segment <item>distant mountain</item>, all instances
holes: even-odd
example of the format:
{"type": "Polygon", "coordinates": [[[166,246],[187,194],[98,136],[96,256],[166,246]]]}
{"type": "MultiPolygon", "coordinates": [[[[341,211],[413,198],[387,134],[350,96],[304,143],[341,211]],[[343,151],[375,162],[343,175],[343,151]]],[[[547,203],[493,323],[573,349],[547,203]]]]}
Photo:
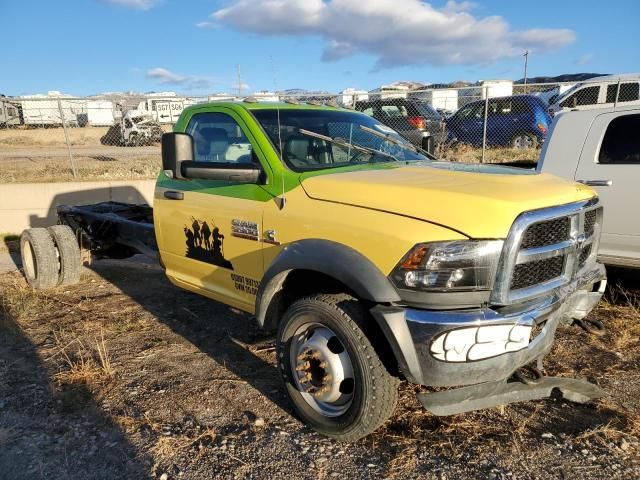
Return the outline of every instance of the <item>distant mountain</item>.
{"type": "MultiPolygon", "coordinates": [[[[563,74],[555,76],[540,76],[527,78],[527,83],[548,83],[571,82],[579,82],[587,80],[591,78],[607,75],[609,74],[593,73],[577,73],[573,74],[563,74]]],[[[515,81],[514,83],[520,84],[524,83],[524,78],[515,81]]]]}

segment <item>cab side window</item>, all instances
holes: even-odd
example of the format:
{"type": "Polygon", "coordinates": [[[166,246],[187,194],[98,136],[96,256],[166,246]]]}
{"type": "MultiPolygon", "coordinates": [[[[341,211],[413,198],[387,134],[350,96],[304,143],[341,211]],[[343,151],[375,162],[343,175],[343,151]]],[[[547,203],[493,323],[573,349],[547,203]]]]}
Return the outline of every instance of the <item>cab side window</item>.
{"type": "Polygon", "coordinates": [[[564,101],[562,102],[561,107],[566,107],[570,108],[578,106],[587,105],[593,105],[598,103],[598,98],[600,87],[598,86],[593,86],[591,87],[587,87],[580,89],[564,101]]]}
{"type": "Polygon", "coordinates": [[[632,83],[622,83],[618,91],[618,84],[612,84],[607,87],[607,92],[606,103],[624,102],[635,101],[639,100],[640,84],[636,82],[632,83]]]}
{"type": "Polygon", "coordinates": [[[194,138],[194,160],[202,162],[229,163],[258,163],[250,142],[238,124],[231,116],[221,113],[206,112],[195,114],[190,121],[186,131],[194,138]]]}
{"type": "Polygon", "coordinates": [[[632,114],[618,117],[612,120],[608,126],[603,139],[598,158],[599,164],[640,164],[640,114],[632,114]]]}

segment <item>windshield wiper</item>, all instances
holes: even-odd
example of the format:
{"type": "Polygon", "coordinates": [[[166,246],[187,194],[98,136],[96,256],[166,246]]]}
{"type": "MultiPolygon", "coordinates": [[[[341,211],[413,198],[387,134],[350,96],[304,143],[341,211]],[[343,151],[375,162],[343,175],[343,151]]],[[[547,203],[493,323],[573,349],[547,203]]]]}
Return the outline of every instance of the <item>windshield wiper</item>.
{"type": "Polygon", "coordinates": [[[330,143],[335,144],[344,148],[350,148],[373,156],[374,155],[379,154],[392,159],[397,162],[399,161],[396,157],[389,153],[356,144],[350,143],[343,139],[338,137],[334,138],[328,136],[304,129],[300,128],[298,130],[301,134],[326,141],[330,143]]]}
{"type": "Polygon", "coordinates": [[[433,160],[438,160],[437,157],[427,151],[412,144],[406,141],[399,140],[390,134],[386,134],[360,124],[359,127],[362,131],[366,132],[404,148],[406,148],[415,153],[421,153],[425,155],[429,158],[433,160]]]}

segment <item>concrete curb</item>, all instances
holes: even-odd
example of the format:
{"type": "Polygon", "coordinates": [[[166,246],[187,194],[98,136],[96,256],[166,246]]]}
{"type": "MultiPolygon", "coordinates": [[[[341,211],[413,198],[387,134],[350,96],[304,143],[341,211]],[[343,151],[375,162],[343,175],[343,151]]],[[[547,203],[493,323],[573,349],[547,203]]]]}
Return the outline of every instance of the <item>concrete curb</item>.
{"type": "Polygon", "coordinates": [[[155,180],[131,180],[127,181],[81,182],[7,184],[0,184],[0,233],[20,233],[24,228],[48,226],[57,223],[56,207],[63,204],[72,205],[80,205],[108,201],[117,201],[129,203],[145,203],[152,205],[155,180]]]}

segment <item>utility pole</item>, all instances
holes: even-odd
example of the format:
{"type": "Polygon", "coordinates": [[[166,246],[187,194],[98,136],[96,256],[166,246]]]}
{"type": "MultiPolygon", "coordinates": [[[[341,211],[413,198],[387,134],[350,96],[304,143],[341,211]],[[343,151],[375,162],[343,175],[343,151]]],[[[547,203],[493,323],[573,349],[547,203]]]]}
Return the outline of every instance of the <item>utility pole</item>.
{"type": "Polygon", "coordinates": [[[528,60],[529,52],[527,49],[523,55],[525,59],[524,66],[524,93],[527,93],[527,78],[528,60]]]}
{"type": "Polygon", "coordinates": [[[237,64],[237,80],[238,92],[238,96],[241,96],[242,94],[242,87],[240,69],[240,64],[237,64]]]}

